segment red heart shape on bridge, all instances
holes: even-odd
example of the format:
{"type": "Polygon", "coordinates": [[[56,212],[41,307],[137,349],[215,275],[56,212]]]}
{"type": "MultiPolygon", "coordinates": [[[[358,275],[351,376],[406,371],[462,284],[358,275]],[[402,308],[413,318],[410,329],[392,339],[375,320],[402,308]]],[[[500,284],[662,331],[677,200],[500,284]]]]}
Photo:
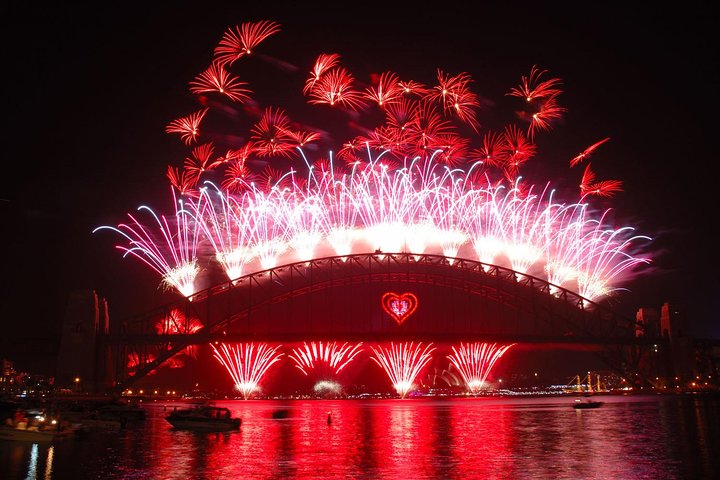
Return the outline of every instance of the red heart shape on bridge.
{"type": "Polygon", "coordinates": [[[411,315],[412,315],[418,306],[418,302],[417,298],[414,294],[410,293],[397,294],[393,292],[386,292],[382,298],[382,306],[384,311],[389,315],[400,325],[411,315]]]}

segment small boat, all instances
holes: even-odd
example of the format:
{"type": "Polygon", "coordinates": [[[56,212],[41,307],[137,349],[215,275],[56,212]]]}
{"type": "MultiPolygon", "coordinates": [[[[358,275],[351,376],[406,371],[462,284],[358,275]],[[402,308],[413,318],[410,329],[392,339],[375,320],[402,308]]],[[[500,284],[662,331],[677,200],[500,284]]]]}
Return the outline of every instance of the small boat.
{"type": "Polygon", "coordinates": [[[174,411],[164,418],[173,426],[178,429],[186,429],[208,431],[226,431],[239,430],[241,423],[241,419],[231,417],[231,413],[228,408],[205,405],[202,405],[174,411]]]}
{"type": "Polygon", "coordinates": [[[579,400],[576,400],[573,406],[574,409],[589,409],[598,408],[603,405],[604,402],[598,401],[587,400],[583,401],[579,400]]]}
{"type": "Polygon", "coordinates": [[[0,428],[0,439],[5,440],[40,442],[48,442],[71,437],[76,435],[77,431],[77,427],[72,427],[59,430],[56,428],[39,429],[35,427],[23,428],[19,428],[2,425],[0,428]]]}

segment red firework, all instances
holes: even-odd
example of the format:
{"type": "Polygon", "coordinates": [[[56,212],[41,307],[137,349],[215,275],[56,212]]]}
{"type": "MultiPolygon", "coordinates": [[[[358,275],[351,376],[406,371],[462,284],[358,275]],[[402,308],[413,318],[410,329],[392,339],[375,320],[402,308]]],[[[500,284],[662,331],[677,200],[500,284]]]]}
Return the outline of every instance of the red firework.
{"type": "Polygon", "coordinates": [[[559,95],[563,91],[559,88],[562,81],[558,78],[553,78],[546,80],[540,81],[540,78],[548,71],[539,69],[535,64],[531,69],[529,76],[522,76],[521,83],[518,87],[513,87],[507,95],[523,98],[528,102],[532,102],[536,99],[544,99],[559,95]]]}
{"type": "Polygon", "coordinates": [[[396,74],[391,72],[385,72],[378,77],[374,86],[365,90],[365,98],[376,103],[381,107],[394,103],[399,101],[403,91],[398,78],[396,74]]]}
{"type": "Polygon", "coordinates": [[[486,343],[475,343],[465,345],[461,343],[459,348],[451,347],[454,353],[447,357],[450,361],[452,365],[456,367],[462,376],[468,389],[474,394],[479,393],[486,385],[486,380],[495,364],[506,351],[515,344],[501,345],[486,343]]]}
{"type": "Polygon", "coordinates": [[[239,26],[229,28],[224,34],[218,45],[214,50],[215,60],[221,64],[231,64],[238,59],[246,55],[250,55],[255,47],[269,36],[280,31],[280,25],[272,21],[261,21],[252,23],[244,23],[239,26]]]}
{"type": "Polygon", "coordinates": [[[337,65],[341,55],[335,54],[321,54],[317,58],[312,71],[311,71],[303,89],[303,94],[308,95],[315,85],[326,72],[337,65]]]}
{"type": "Polygon", "coordinates": [[[294,152],[293,136],[289,133],[291,126],[289,118],[285,112],[280,108],[274,109],[270,107],[265,110],[259,122],[255,124],[251,131],[254,151],[260,156],[279,156],[290,157],[294,152]]]}
{"type": "Polygon", "coordinates": [[[600,146],[611,139],[607,137],[593,144],[588,147],[582,152],[570,160],[570,167],[573,167],[579,163],[590,157],[595,150],[600,146]]]}
{"type": "Polygon", "coordinates": [[[536,151],[536,147],[515,124],[509,126],[505,128],[504,137],[505,141],[503,145],[505,149],[503,153],[504,160],[503,163],[503,169],[508,180],[514,181],[518,175],[520,167],[532,157],[536,151]]]}
{"type": "Polygon", "coordinates": [[[400,81],[399,86],[402,90],[405,95],[415,95],[422,96],[426,95],[431,91],[426,86],[412,80],[407,81],[400,81]]]}
{"type": "MultiPolygon", "coordinates": [[[[203,328],[203,325],[198,319],[187,317],[179,310],[173,308],[168,315],[156,323],[155,327],[157,334],[172,335],[187,335],[196,333],[203,328]]],[[[178,368],[184,364],[180,355],[187,355],[193,358],[197,358],[198,349],[197,345],[190,345],[168,360],[170,368],[178,368]]]]}
{"type": "Polygon", "coordinates": [[[471,159],[480,161],[487,166],[498,167],[504,163],[509,150],[509,146],[506,139],[506,135],[495,131],[487,131],[483,137],[483,146],[479,149],[473,149],[470,155],[471,159]]]}
{"type": "Polygon", "coordinates": [[[199,180],[199,176],[192,174],[186,170],[179,171],[181,170],[168,165],[167,173],[167,177],[174,188],[182,195],[196,195],[196,190],[195,188],[199,180]]]}
{"type": "Polygon", "coordinates": [[[332,106],[338,105],[353,110],[357,110],[361,108],[365,105],[363,97],[361,93],[354,89],[354,77],[344,68],[339,67],[332,70],[320,78],[308,92],[309,100],[309,104],[326,104],[332,106]]]}
{"type": "Polygon", "coordinates": [[[272,347],[264,343],[226,344],[221,342],[217,347],[216,344],[211,344],[214,356],[226,369],[233,381],[235,388],[247,399],[260,389],[260,382],[272,365],[279,361],[283,354],[278,352],[280,345],[272,347]]]}
{"type": "Polygon", "coordinates": [[[532,114],[528,131],[529,138],[533,138],[536,131],[545,131],[550,130],[550,123],[551,121],[560,119],[566,110],[565,108],[558,105],[557,100],[557,95],[553,95],[543,102],[538,112],[532,114]]]}
{"type": "Polygon", "coordinates": [[[210,108],[205,108],[192,114],[170,122],[166,127],[165,131],[168,133],[179,133],[182,139],[187,146],[194,142],[199,134],[199,126],[203,118],[209,109],[210,108]]]}
{"type": "Polygon", "coordinates": [[[340,345],[335,342],[310,342],[310,344],[304,343],[302,347],[292,348],[292,353],[288,355],[295,363],[295,365],[304,375],[308,376],[312,373],[316,376],[318,380],[330,380],[338,376],[343,369],[362,351],[362,343],[352,344],[344,343],[340,345]]]}
{"type": "Polygon", "coordinates": [[[214,147],[212,142],[194,147],[191,156],[186,158],[185,161],[184,171],[191,177],[199,177],[207,171],[218,165],[216,162],[209,162],[214,151],[214,147]]]}
{"type": "Polygon", "coordinates": [[[604,197],[611,197],[616,193],[622,191],[622,181],[618,180],[606,180],[595,182],[595,173],[590,170],[591,164],[588,163],[583,174],[580,185],[581,195],[583,196],[592,195],[604,197]]]}
{"type": "Polygon", "coordinates": [[[190,82],[190,92],[197,94],[216,92],[226,96],[232,100],[241,103],[249,99],[252,92],[249,89],[243,88],[247,83],[239,81],[238,77],[231,75],[220,63],[213,63],[209,68],[197,76],[194,81],[190,82]]]}
{"type": "Polygon", "coordinates": [[[377,346],[377,348],[370,346],[374,354],[372,358],[386,373],[391,381],[397,393],[403,398],[411,391],[414,386],[414,382],[422,370],[432,360],[432,354],[435,350],[431,343],[423,348],[422,342],[416,345],[412,342],[408,343],[406,342],[397,344],[391,343],[389,347],[377,346]]]}
{"type": "Polygon", "coordinates": [[[449,76],[438,70],[437,78],[438,84],[431,95],[432,98],[440,100],[444,110],[453,112],[459,119],[475,128],[479,126],[476,118],[475,109],[480,105],[477,95],[472,92],[469,87],[472,82],[471,78],[466,72],[455,76],[449,76]]]}

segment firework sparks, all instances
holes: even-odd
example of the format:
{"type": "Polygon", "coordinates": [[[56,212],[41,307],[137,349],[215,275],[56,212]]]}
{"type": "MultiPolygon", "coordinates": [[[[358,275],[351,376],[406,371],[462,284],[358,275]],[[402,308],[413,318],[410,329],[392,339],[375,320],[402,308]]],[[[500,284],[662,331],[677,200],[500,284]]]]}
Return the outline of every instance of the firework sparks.
{"type": "Polygon", "coordinates": [[[414,342],[407,343],[391,343],[389,347],[379,346],[375,347],[371,346],[374,355],[372,359],[385,371],[398,395],[403,399],[414,387],[414,382],[423,369],[432,359],[432,354],[435,350],[431,343],[424,347],[420,341],[416,346],[414,342]]]}
{"type": "Polygon", "coordinates": [[[216,92],[226,96],[232,100],[238,102],[248,101],[251,91],[243,87],[247,84],[231,74],[220,64],[214,63],[203,72],[196,77],[190,84],[190,92],[197,94],[216,92]]]}
{"type": "Polygon", "coordinates": [[[248,399],[251,395],[259,390],[259,384],[271,366],[280,360],[283,354],[278,352],[280,346],[271,347],[263,343],[230,344],[220,343],[219,346],[210,344],[214,353],[214,357],[224,366],[231,377],[237,390],[242,394],[244,399],[248,399]]]}
{"type": "Polygon", "coordinates": [[[479,393],[486,385],[486,381],[496,362],[515,344],[503,345],[476,342],[468,344],[461,343],[458,349],[452,346],[453,353],[447,357],[451,363],[460,373],[469,391],[474,394],[479,393]]]}
{"type": "Polygon", "coordinates": [[[131,222],[118,225],[118,227],[106,226],[97,227],[93,232],[108,229],[118,233],[127,240],[127,245],[117,245],[118,249],[125,252],[123,256],[132,255],[162,275],[165,286],[176,288],[184,296],[189,297],[195,292],[194,281],[200,269],[197,262],[196,248],[200,234],[199,224],[184,206],[184,201],[175,199],[173,191],[173,198],[176,209],[173,222],[169,222],[165,216],[159,216],[147,206],[141,206],[137,210],[149,212],[154,221],[152,227],[144,225],[132,215],[128,214],[131,222]]]}
{"type": "Polygon", "coordinates": [[[596,149],[603,144],[610,140],[610,137],[607,137],[593,144],[588,147],[582,152],[573,158],[570,162],[570,166],[573,167],[591,156],[596,149]]]}
{"type": "MultiPolygon", "coordinates": [[[[283,108],[245,104],[258,117],[237,145],[228,145],[226,154],[213,159],[213,143],[195,145],[181,170],[168,166],[167,177],[188,206],[176,221],[179,236],[154,213],[161,228],[152,230],[136,222],[116,228],[130,244],[124,248],[160,273],[164,281],[187,295],[193,292],[191,284],[200,267],[192,251],[197,240],[208,240],[230,279],[287,262],[310,261],[330,248],[339,256],[376,251],[442,254],[451,260],[463,254],[482,262],[511,268],[522,274],[543,275],[556,286],[581,291],[593,301],[616,290],[634,268],[650,261],[635,255],[641,242],[650,238],[634,235],[632,228],[612,225],[608,216],[585,206],[590,197],[610,197],[623,189],[621,180],[596,181],[588,163],[576,203],[559,201],[549,182],[538,188],[520,175],[538,151],[532,136],[550,129],[566,110],[558,104],[562,82],[535,65],[507,95],[524,99],[523,118],[531,122],[527,129],[511,124],[481,133],[476,114],[481,98],[470,89],[474,81],[468,73],[450,74],[436,68],[432,88],[413,80],[402,81],[393,71],[376,74],[359,90],[354,76],[341,65],[339,53],[318,55],[301,91],[309,103],[344,108],[353,121],[347,125],[362,132],[351,139],[340,139],[339,166],[331,150],[327,162],[309,161],[302,150],[311,143],[333,138],[332,132],[297,126],[283,108]],[[360,122],[369,101],[382,107],[381,124],[369,128],[360,122]],[[282,172],[274,162],[300,158],[307,167],[306,176],[295,167],[282,172]],[[263,172],[250,169],[260,162],[263,172]],[[220,188],[211,184],[221,177],[220,188]]],[[[229,28],[215,50],[215,63],[189,83],[196,94],[216,93],[243,102],[248,92],[228,68],[281,28],[276,22],[262,21],[229,28]]],[[[174,121],[165,128],[190,146],[200,140],[200,123],[211,107],[174,121]]],[[[588,159],[608,137],[590,146],[571,160],[571,167],[588,159]]],[[[224,107],[204,99],[213,109],[224,107]]]]}
{"type": "Polygon", "coordinates": [[[215,50],[215,59],[218,63],[230,65],[238,59],[246,55],[250,55],[255,47],[268,37],[280,31],[280,25],[272,21],[261,21],[252,23],[248,22],[227,30],[215,50]]]}
{"type": "Polygon", "coordinates": [[[174,120],[168,124],[165,130],[168,133],[179,133],[182,139],[187,146],[194,142],[200,133],[199,126],[204,117],[210,108],[205,108],[185,117],[174,120]]]}
{"type": "Polygon", "coordinates": [[[292,353],[288,355],[295,363],[295,365],[304,375],[308,376],[312,373],[320,380],[330,380],[338,376],[343,369],[362,351],[362,343],[352,344],[347,343],[339,344],[335,342],[312,342],[308,343],[304,343],[302,347],[297,347],[292,349],[292,353]]]}

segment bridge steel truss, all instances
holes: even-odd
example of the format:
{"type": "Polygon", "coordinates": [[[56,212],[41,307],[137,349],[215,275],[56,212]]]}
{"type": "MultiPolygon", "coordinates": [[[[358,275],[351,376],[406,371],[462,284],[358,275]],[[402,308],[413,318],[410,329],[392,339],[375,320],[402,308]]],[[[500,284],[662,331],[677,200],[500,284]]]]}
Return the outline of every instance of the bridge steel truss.
{"type": "Polygon", "coordinates": [[[635,337],[635,321],[619,314],[604,305],[590,301],[571,291],[536,277],[478,261],[427,254],[395,253],[366,253],[322,258],[274,267],[219,284],[178,301],[127,319],[122,324],[120,330],[108,338],[115,365],[115,391],[119,393],[190,345],[206,344],[213,341],[234,342],[255,341],[288,342],[323,340],[364,341],[399,341],[406,340],[444,342],[472,341],[581,344],[601,346],[598,353],[611,368],[635,383],[650,383],[637,370],[637,354],[627,355],[648,341],[635,337]],[[506,317],[501,323],[507,328],[489,328],[481,318],[467,320],[451,326],[441,321],[427,322],[407,322],[399,327],[389,322],[373,326],[347,319],[322,322],[312,317],[293,324],[292,328],[269,321],[262,313],[273,306],[328,290],[343,292],[338,295],[352,295],[364,286],[372,284],[414,286],[458,292],[475,299],[480,311],[492,304],[506,317]],[[167,317],[173,309],[182,312],[189,325],[191,319],[201,320],[203,327],[191,335],[157,330],[158,320],[167,317]],[[139,360],[139,367],[130,372],[126,360],[132,351],[139,360]],[[260,315],[262,322],[252,321],[260,315]]]}

